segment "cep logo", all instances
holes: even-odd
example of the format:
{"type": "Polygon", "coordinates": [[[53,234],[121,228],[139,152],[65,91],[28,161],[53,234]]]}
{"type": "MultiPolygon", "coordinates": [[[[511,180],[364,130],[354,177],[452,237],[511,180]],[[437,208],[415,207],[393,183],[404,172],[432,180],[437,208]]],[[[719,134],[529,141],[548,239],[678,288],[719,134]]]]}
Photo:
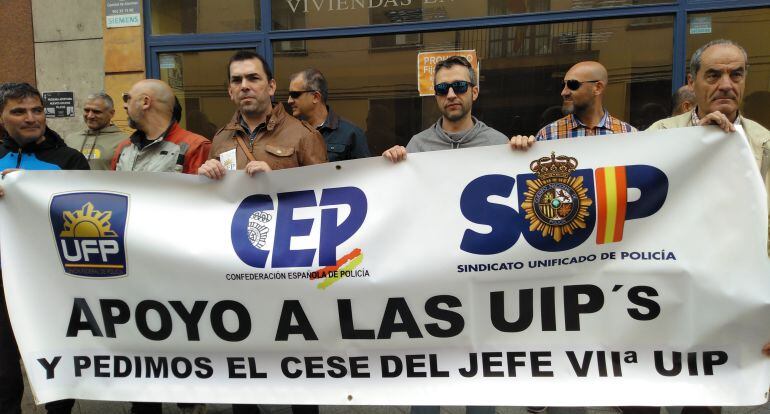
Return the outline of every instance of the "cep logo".
{"type": "Polygon", "coordinates": [[[269,259],[271,268],[297,268],[317,266],[335,266],[345,252],[338,255],[337,248],[353,236],[359,229],[365,220],[367,211],[367,199],[363,191],[355,187],[325,188],[320,193],[320,200],[316,197],[316,192],[312,190],[278,193],[275,200],[270,195],[258,194],[247,197],[239,205],[234,215],[231,225],[231,239],[235,252],[244,263],[255,268],[266,268],[269,259]],[[309,237],[316,222],[320,229],[312,234],[316,237],[309,237]]]}
{"type": "Polygon", "coordinates": [[[96,192],[83,192],[57,195],[51,200],[50,213],[52,227],[57,247],[65,272],[71,275],[97,278],[123,276],[127,274],[126,258],[124,244],[125,231],[128,212],[128,197],[124,195],[96,192]]]}
{"type": "Polygon", "coordinates": [[[596,245],[622,241],[625,222],[652,216],[664,205],[668,190],[668,178],[660,169],[647,165],[614,166],[591,169],[577,169],[578,161],[575,157],[550,155],[531,162],[530,167],[533,174],[505,175],[485,175],[470,182],[463,191],[460,202],[461,212],[466,219],[477,224],[489,226],[492,230],[484,234],[467,228],[459,246],[465,252],[481,255],[489,255],[503,252],[515,245],[521,235],[533,247],[541,251],[554,252],[570,250],[586,242],[596,228],[596,245]],[[489,199],[493,196],[509,198],[515,187],[517,191],[519,209],[489,199]],[[636,189],[640,197],[632,201],[628,200],[629,189],[636,189]]]}

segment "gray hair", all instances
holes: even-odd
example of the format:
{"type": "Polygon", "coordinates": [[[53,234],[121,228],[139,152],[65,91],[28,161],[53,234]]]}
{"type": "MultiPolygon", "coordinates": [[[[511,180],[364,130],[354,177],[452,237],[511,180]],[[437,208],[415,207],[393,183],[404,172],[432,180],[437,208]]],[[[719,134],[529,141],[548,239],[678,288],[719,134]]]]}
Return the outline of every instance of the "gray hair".
{"type": "Polygon", "coordinates": [[[114,102],[111,96],[106,93],[107,92],[101,91],[88,95],[85,101],[89,101],[99,99],[103,100],[106,104],[107,105],[107,109],[114,109],[114,102]]]}
{"type": "Polygon", "coordinates": [[[293,80],[300,75],[304,80],[306,90],[317,91],[321,94],[322,101],[326,103],[328,99],[328,83],[323,74],[317,69],[311,67],[300,72],[293,74],[290,79],[293,80]]]}
{"type": "Polygon", "coordinates": [[[748,68],[748,56],[746,50],[736,42],[726,39],[716,39],[705,44],[696,50],[692,56],[690,63],[690,73],[694,80],[701,66],[701,58],[704,51],[710,47],[720,45],[725,45],[737,47],[742,52],[744,59],[744,65],[748,68]]]}

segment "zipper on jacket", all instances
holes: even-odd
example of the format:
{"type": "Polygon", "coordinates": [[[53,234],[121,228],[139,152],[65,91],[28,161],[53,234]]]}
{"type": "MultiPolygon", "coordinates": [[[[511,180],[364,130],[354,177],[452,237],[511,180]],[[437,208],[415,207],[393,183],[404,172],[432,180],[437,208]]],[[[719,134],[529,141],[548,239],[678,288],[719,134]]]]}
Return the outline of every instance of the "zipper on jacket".
{"type": "Polygon", "coordinates": [[[18,157],[16,165],[16,168],[19,169],[20,167],[22,156],[22,152],[21,148],[19,148],[18,153],[18,157]]]}
{"type": "Polygon", "coordinates": [[[154,140],[146,145],[138,151],[136,155],[133,160],[130,171],[135,171],[135,166],[139,158],[146,149],[160,141],[161,141],[160,137],[159,139],[154,140]]]}

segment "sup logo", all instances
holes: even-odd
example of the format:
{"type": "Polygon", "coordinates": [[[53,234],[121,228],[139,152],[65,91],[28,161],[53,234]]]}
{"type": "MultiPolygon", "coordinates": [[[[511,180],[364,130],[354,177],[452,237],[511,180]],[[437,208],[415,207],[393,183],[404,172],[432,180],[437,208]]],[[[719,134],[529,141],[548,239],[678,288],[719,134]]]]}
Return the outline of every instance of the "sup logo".
{"type": "Polygon", "coordinates": [[[367,199],[362,190],[354,187],[324,188],[319,201],[314,190],[277,193],[277,203],[270,195],[258,194],[247,197],[239,205],[233,217],[231,225],[231,239],[235,252],[244,263],[255,268],[265,268],[270,257],[270,267],[274,268],[311,267],[315,265],[330,267],[340,266],[339,261],[348,256],[345,252],[338,256],[337,248],[353,236],[363,224],[367,211],[367,199]]]}
{"type": "Polygon", "coordinates": [[[535,174],[503,175],[497,174],[478,177],[468,184],[461,195],[460,206],[463,216],[471,222],[490,227],[491,231],[482,233],[466,228],[460,247],[465,252],[481,255],[489,255],[503,252],[515,245],[521,235],[533,247],[541,251],[554,252],[570,250],[586,242],[596,227],[596,245],[622,241],[625,222],[652,216],[664,205],[668,191],[668,178],[660,169],[647,165],[636,165],[605,167],[595,169],[578,169],[578,160],[572,157],[552,153],[550,157],[543,157],[530,163],[530,169],[535,174]],[[507,199],[513,195],[515,189],[519,205],[517,210],[505,202],[495,201],[492,196],[507,199]],[[628,199],[629,189],[635,189],[639,197],[632,200],[628,199]]]}
{"type": "Polygon", "coordinates": [[[96,278],[122,276],[127,273],[124,243],[125,230],[128,208],[128,197],[124,195],[94,192],[59,194],[53,197],[50,208],[50,214],[53,231],[60,257],[66,273],[77,276],[84,276],[96,278]]]}

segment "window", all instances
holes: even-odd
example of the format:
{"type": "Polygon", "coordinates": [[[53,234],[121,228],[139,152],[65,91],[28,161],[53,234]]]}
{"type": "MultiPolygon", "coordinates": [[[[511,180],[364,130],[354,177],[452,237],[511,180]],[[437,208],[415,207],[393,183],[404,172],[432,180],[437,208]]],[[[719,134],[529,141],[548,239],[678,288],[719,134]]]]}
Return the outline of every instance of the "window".
{"type": "Polygon", "coordinates": [[[184,128],[208,138],[212,139],[216,131],[230,121],[236,108],[229,99],[227,88],[227,63],[236,50],[217,50],[213,51],[166,53],[159,54],[160,70],[160,79],[168,83],[172,88],[183,109],[182,119],[180,125],[184,128]]]}
{"type": "Polygon", "coordinates": [[[770,45],[767,41],[767,37],[761,34],[767,34],[770,28],[770,8],[762,8],[722,12],[691,14],[688,17],[687,55],[688,61],[696,49],[709,41],[722,38],[735,41],[745,48],[748,54],[749,66],[746,79],[742,111],[743,115],[762,124],[765,128],[770,128],[770,45]]]}
{"type": "Polygon", "coordinates": [[[248,31],[260,30],[260,0],[150,0],[152,13],[152,33],[156,35],[167,34],[210,33],[248,31]]]}
{"type": "Polygon", "coordinates": [[[305,39],[305,55],[275,54],[275,71],[278,84],[277,101],[286,102],[290,74],[312,66],[320,69],[329,80],[330,104],[337,112],[365,130],[373,153],[377,154],[396,144],[406,144],[411,136],[432,124],[441,116],[433,97],[418,97],[416,67],[418,51],[475,49],[481,61],[480,97],[473,107],[473,114],[504,134],[534,134],[545,124],[561,116],[560,83],[565,73],[575,62],[595,59],[607,67],[611,78],[604,104],[612,114],[641,128],[669,114],[672,65],[673,16],[638,18],[599,20],[484,29],[421,33],[421,46],[381,53],[372,37],[358,37],[339,39],[305,39]]]}
{"type": "Polygon", "coordinates": [[[409,22],[425,22],[467,18],[555,11],[582,10],[639,5],[674,3],[676,0],[271,0],[272,10],[272,29],[279,30],[323,28],[409,22]]]}

